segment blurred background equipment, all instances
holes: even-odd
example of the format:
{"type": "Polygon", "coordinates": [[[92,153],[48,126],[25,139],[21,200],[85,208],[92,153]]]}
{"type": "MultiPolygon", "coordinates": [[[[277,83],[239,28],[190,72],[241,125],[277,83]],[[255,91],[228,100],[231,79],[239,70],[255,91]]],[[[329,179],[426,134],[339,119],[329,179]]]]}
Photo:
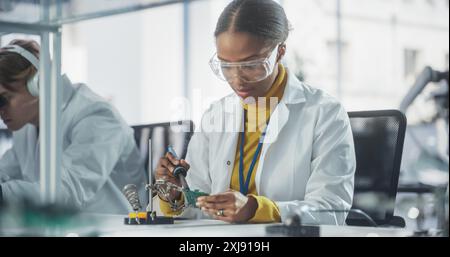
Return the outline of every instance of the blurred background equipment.
{"type": "Polygon", "coordinates": [[[400,105],[400,110],[404,112],[407,116],[417,116],[416,108],[426,108],[423,104],[428,104],[433,107],[426,117],[420,117],[410,124],[407,129],[407,133],[405,145],[404,163],[402,167],[405,183],[419,183],[427,185],[436,186],[446,185],[448,181],[449,155],[449,77],[449,71],[443,72],[437,71],[427,66],[419,75],[415,82],[402,101],[400,105]],[[424,95],[426,101],[415,106],[413,106],[414,101],[421,95],[424,95]],[[432,90],[425,90],[429,87],[432,90]],[[408,110],[411,106],[411,111],[408,110]]]}
{"type": "Polygon", "coordinates": [[[407,210],[407,217],[416,222],[415,226],[417,230],[436,230],[436,233],[448,233],[448,195],[449,173],[449,71],[442,72],[427,66],[417,77],[414,83],[401,102],[400,109],[413,121],[408,124],[406,133],[400,180],[399,191],[402,195],[397,203],[399,210],[407,210]],[[423,109],[427,110],[426,115],[420,115],[423,109]]]}

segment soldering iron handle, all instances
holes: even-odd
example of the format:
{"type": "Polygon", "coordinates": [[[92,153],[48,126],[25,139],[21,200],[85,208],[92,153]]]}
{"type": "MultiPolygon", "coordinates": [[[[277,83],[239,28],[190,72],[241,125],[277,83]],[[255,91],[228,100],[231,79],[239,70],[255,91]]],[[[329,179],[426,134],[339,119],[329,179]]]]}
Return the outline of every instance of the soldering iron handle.
{"type": "MultiPolygon", "coordinates": [[[[180,174],[186,177],[187,173],[187,172],[186,168],[180,165],[176,165],[173,171],[173,175],[178,179],[180,174]]],[[[174,150],[172,146],[168,146],[168,151],[172,156],[178,160],[179,160],[179,158],[174,150]]]]}

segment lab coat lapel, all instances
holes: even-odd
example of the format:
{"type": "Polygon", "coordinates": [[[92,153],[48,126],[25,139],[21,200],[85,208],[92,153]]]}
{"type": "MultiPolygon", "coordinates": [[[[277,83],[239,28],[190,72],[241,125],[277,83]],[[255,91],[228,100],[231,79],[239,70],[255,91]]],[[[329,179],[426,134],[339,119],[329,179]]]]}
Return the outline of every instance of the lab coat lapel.
{"type": "Polygon", "coordinates": [[[61,79],[62,85],[63,95],[62,110],[65,110],[76,90],[79,86],[78,84],[72,84],[68,77],[64,74],[61,79]]]}
{"type": "Polygon", "coordinates": [[[255,180],[257,193],[260,194],[260,186],[261,176],[267,151],[269,150],[271,145],[276,142],[279,134],[288,121],[289,115],[289,110],[284,103],[280,102],[272,114],[267,128],[262,149],[261,154],[258,165],[255,180]]]}
{"type": "MultiPolygon", "coordinates": [[[[222,147],[225,159],[224,158],[223,162],[226,168],[226,172],[223,172],[223,183],[218,183],[221,187],[217,192],[223,192],[229,189],[231,182],[231,178],[234,166],[236,151],[239,136],[239,132],[242,128],[243,124],[242,125],[243,110],[242,106],[238,97],[233,97],[233,104],[234,108],[232,112],[225,112],[225,117],[224,121],[226,127],[224,135],[224,143],[222,147]]],[[[222,171],[224,169],[217,169],[222,171]]]]}
{"type": "Polygon", "coordinates": [[[264,163],[266,158],[266,155],[272,144],[276,143],[276,141],[280,133],[287,123],[289,118],[290,111],[288,106],[294,104],[302,103],[306,100],[301,82],[294,76],[287,72],[288,80],[284,94],[282,99],[275,109],[271,115],[269,123],[267,128],[263,146],[259,162],[255,179],[257,193],[260,194],[261,193],[260,188],[261,177],[263,172],[264,163]]]}

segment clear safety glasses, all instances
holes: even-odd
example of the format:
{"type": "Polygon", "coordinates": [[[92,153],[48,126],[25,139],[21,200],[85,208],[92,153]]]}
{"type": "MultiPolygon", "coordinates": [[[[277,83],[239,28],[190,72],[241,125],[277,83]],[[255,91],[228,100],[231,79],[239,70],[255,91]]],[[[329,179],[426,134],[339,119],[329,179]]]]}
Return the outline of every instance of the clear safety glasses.
{"type": "Polygon", "coordinates": [[[245,82],[252,83],[258,82],[263,80],[267,78],[273,72],[275,65],[277,57],[279,45],[278,45],[272,50],[271,55],[263,59],[241,62],[228,62],[222,61],[218,58],[217,53],[211,58],[209,63],[211,68],[218,78],[225,81],[230,82],[237,78],[245,82]]]}

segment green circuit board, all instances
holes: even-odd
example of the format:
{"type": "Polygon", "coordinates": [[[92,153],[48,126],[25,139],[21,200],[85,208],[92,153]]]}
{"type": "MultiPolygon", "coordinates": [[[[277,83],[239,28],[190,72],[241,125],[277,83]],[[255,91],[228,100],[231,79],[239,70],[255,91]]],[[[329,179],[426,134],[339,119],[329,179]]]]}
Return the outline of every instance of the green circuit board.
{"type": "Polygon", "coordinates": [[[191,206],[196,207],[196,199],[201,196],[208,196],[209,194],[202,192],[198,190],[193,190],[195,191],[189,190],[183,190],[184,195],[187,203],[187,206],[191,206]]]}

